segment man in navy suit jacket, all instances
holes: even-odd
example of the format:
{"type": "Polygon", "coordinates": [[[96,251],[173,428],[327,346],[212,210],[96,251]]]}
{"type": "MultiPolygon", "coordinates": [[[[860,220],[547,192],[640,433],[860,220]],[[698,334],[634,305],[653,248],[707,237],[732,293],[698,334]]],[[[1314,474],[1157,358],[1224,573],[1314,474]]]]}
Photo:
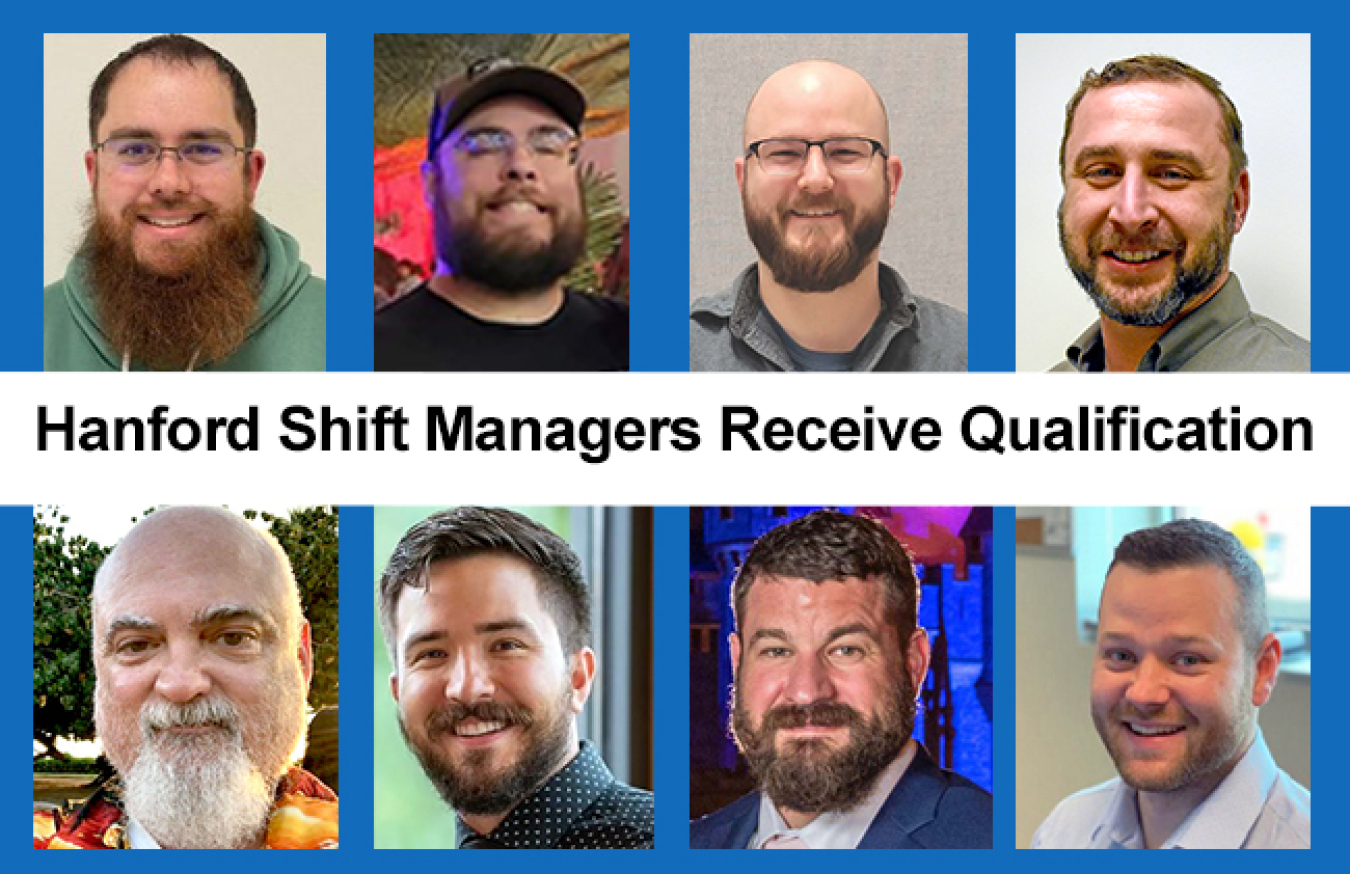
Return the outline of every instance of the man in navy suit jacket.
{"type": "Polygon", "coordinates": [[[966,779],[939,768],[913,735],[917,692],[927,674],[930,656],[927,634],[918,623],[918,584],[909,555],[885,527],[872,519],[824,509],[775,528],[755,542],[731,587],[736,630],[728,639],[734,675],[732,733],[759,789],[691,825],[692,848],[815,849],[890,848],[988,848],[992,846],[992,796],[966,779]]]}

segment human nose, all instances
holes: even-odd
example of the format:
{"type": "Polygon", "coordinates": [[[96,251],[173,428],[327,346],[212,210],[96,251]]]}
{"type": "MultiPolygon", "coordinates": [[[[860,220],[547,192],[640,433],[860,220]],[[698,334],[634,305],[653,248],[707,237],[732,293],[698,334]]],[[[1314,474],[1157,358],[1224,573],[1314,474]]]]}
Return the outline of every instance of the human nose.
{"type": "Polygon", "coordinates": [[[172,196],[188,192],[191,188],[191,181],[184,165],[184,159],[175,147],[162,147],[159,156],[152,165],[150,187],[151,193],[160,196],[172,196]]]}
{"type": "Polygon", "coordinates": [[[174,703],[185,703],[210,692],[211,682],[196,653],[179,649],[177,652],[170,650],[168,662],[162,666],[157,675],[155,683],[155,692],[164,699],[174,703]]]}
{"type": "Polygon", "coordinates": [[[515,141],[505,150],[503,168],[503,174],[507,179],[517,181],[527,180],[532,181],[536,179],[538,171],[535,154],[526,142],[515,141]]]}
{"type": "Polygon", "coordinates": [[[1151,709],[1159,707],[1166,703],[1170,695],[1167,670],[1154,659],[1145,659],[1137,667],[1126,690],[1126,700],[1133,706],[1140,709],[1151,709]]]}
{"type": "Polygon", "coordinates": [[[831,699],[836,695],[827,665],[817,658],[804,657],[795,659],[790,669],[784,691],[784,697],[793,704],[804,705],[831,699]]]}
{"type": "Polygon", "coordinates": [[[1131,168],[1126,170],[1122,179],[1112,190],[1114,196],[1110,211],[1110,219],[1124,230],[1131,231],[1142,230],[1156,224],[1158,217],[1158,210],[1154,195],[1154,189],[1144,173],[1131,168]]]}
{"type": "Polygon", "coordinates": [[[802,169],[798,179],[798,187],[802,190],[811,192],[824,191],[830,191],[834,186],[834,179],[828,168],[823,145],[817,144],[807,145],[807,151],[802,169]]]}
{"type": "Polygon", "coordinates": [[[464,654],[452,661],[447,679],[445,692],[447,699],[459,701],[466,704],[491,698],[495,690],[491,673],[486,664],[471,654],[464,654]]]}

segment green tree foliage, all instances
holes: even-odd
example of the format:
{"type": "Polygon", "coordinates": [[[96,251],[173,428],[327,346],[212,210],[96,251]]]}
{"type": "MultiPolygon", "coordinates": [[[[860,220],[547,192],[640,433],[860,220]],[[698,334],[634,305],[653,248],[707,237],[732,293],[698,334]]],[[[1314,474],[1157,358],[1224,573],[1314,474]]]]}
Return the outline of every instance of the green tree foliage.
{"type": "MultiPolygon", "coordinates": [[[[66,532],[71,518],[52,506],[35,510],[33,536],[34,739],[46,749],[38,757],[65,758],[54,746],[57,737],[86,741],[94,737],[93,707],[95,683],[92,654],[90,596],[96,571],[112,548],[66,532]]],[[[289,556],[299,585],[302,602],[312,630],[315,670],[309,700],[314,709],[338,704],[338,508],[321,506],[292,510],[284,516],[245,510],[245,518],[262,520],[289,556]]]]}
{"type": "Polygon", "coordinates": [[[55,508],[35,509],[33,531],[34,738],[46,748],[42,755],[64,758],[53,746],[58,736],[84,740],[92,739],[94,733],[93,712],[94,673],[91,647],[89,598],[96,571],[110,549],[80,536],[68,536],[64,527],[70,520],[55,508]]]}
{"type": "Polygon", "coordinates": [[[314,657],[314,676],[308,702],[313,709],[339,704],[339,561],[338,508],[330,505],[291,510],[285,517],[248,510],[244,512],[245,519],[261,518],[289,557],[297,580],[306,617],[310,623],[314,657]]]}

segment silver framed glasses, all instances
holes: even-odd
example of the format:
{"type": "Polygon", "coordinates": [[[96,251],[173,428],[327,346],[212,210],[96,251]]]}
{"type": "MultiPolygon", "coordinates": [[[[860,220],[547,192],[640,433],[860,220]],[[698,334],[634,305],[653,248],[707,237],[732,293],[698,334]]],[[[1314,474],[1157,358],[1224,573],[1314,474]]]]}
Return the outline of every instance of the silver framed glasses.
{"type": "Polygon", "coordinates": [[[222,164],[238,154],[246,154],[253,149],[236,146],[227,140],[207,139],[193,140],[175,147],[162,145],[149,137],[113,137],[94,145],[94,150],[102,152],[118,165],[127,169],[139,169],[158,164],[166,152],[175,153],[181,165],[206,168],[222,164]]]}
{"type": "Polygon", "coordinates": [[[810,140],[802,138],[769,138],[750,143],[744,157],[755,156],[765,174],[773,176],[793,176],[799,174],[806,165],[811,148],[820,147],[827,168],[832,175],[857,175],[867,172],[875,154],[879,153],[886,159],[887,153],[882,143],[874,139],[861,137],[832,137],[821,140],[810,140]]]}
{"type": "MultiPolygon", "coordinates": [[[[521,142],[535,159],[573,164],[577,161],[579,140],[570,130],[556,127],[540,127],[530,131],[521,142]]],[[[496,128],[479,128],[467,131],[454,140],[453,147],[457,152],[471,158],[501,158],[513,154],[518,146],[518,140],[512,132],[496,128]]]]}

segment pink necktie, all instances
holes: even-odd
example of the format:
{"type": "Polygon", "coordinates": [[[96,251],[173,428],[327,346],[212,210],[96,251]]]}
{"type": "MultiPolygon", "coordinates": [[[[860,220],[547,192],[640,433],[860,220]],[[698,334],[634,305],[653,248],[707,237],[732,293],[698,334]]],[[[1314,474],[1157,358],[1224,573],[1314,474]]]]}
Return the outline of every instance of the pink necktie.
{"type": "Polygon", "coordinates": [[[765,842],[762,849],[769,850],[811,849],[800,837],[793,835],[776,835],[765,842]]]}

